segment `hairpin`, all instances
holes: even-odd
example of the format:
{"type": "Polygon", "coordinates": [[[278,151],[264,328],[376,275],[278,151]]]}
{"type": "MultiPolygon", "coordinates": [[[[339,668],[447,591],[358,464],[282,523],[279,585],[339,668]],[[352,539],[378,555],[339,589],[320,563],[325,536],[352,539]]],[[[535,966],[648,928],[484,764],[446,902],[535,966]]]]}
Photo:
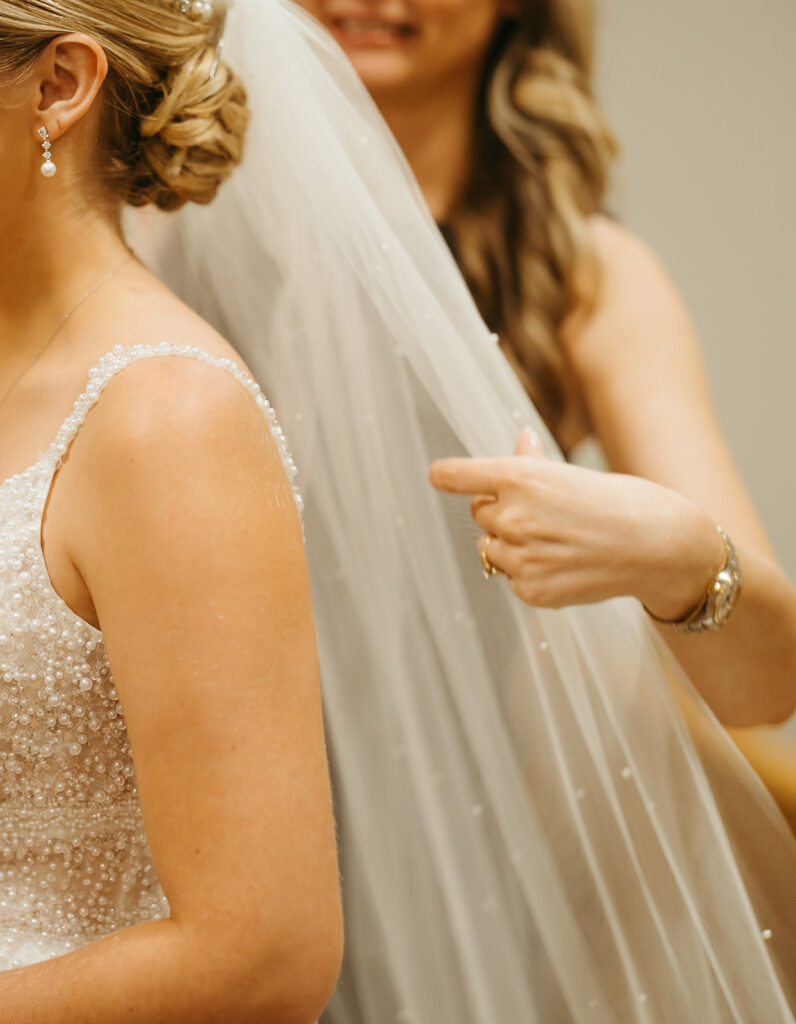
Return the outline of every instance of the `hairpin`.
{"type": "Polygon", "coordinates": [[[213,5],[212,0],[173,0],[175,6],[181,13],[203,19],[210,17],[213,12],[213,5]]]}
{"type": "Polygon", "coordinates": [[[217,27],[212,41],[215,46],[215,56],[209,74],[209,78],[214,79],[223,58],[228,12],[225,8],[221,19],[217,27]]]}
{"type": "MultiPolygon", "coordinates": [[[[209,74],[210,79],[214,78],[222,61],[228,10],[228,6],[226,2],[221,9],[222,16],[214,27],[210,41],[211,45],[215,45],[215,56],[209,74]]],[[[172,0],[175,7],[182,13],[202,21],[209,20],[216,10],[213,0],[172,0]]]]}

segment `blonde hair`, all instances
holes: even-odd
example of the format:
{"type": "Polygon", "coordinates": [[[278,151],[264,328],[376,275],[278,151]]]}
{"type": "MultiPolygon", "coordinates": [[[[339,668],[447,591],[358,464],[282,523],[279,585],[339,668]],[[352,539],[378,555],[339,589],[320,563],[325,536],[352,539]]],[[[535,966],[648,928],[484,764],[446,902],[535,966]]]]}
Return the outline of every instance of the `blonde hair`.
{"type": "Polygon", "coordinates": [[[503,23],[489,55],[478,112],[471,179],[449,221],[452,243],[463,272],[485,319],[500,336],[503,349],[552,432],[558,432],[568,407],[567,367],[560,339],[561,327],[570,311],[594,298],[598,267],[589,241],[588,218],[602,209],[615,148],[613,137],[596,104],[592,94],[593,18],[590,0],[524,0],[516,17],[503,23]]]}
{"type": "Polygon", "coordinates": [[[103,89],[104,107],[99,143],[100,173],[113,199],[136,206],[151,204],[172,211],[187,202],[208,203],[241,159],[249,114],[245,87],[233,71],[222,61],[211,78],[217,38],[225,12],[215,6],[210,19],[198,20],[184,14],[169,0],[0,0],[0,72],[22,81],[44,48],[60,35],[79,31],[96,39],[107,55],[110,70],[103,89]]]}

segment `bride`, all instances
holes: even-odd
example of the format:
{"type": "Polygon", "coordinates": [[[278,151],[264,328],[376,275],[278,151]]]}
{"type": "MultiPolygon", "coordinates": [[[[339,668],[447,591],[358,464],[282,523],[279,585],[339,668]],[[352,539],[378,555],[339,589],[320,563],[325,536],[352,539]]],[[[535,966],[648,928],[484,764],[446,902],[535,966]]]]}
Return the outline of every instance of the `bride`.
{"type": "Polygon", "coordinates": [[[225,340],[184,306],[129,254],[118,226],[123,201],[173,209],[188,200],[208,203],[240,157],[248,116],[244,87],[224,64],[211,73],[216,50],[208,34],[219,20],[184,13],[172,3],[155,0],[1,0],[0,5],[0,226],[0,710],[0,1015],[6,1023],[314,1021],[334,988],[341,950],[339,892],[312,619],[291,461],[270,407],[225,340]]]}

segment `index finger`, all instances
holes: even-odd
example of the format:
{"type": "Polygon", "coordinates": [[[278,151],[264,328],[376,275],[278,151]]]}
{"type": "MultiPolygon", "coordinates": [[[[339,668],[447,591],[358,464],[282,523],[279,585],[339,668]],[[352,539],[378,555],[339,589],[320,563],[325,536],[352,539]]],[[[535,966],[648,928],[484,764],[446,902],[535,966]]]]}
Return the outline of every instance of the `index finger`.
{"type": "Polygon", "coordinates": [[[497,496],[501,487],[505,485],[510,470],[515,464],[513,457],[487,459],[465,458],[451,458],[436,460],[432,465],[429,472],[429,480],[436,489],[452,494],[473,495],[485,494],[497,496]]]}

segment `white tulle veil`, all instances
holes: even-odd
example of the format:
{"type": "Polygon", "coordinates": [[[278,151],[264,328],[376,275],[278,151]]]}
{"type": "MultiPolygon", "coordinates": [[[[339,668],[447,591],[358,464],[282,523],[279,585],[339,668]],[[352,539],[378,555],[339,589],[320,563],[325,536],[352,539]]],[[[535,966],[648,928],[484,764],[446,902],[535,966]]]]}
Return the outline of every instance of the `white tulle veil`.
{"type": "Polygon", "coordinates": [[[225,58],[245,75],[255,116],[245,164],[211,207],[188,209],[166,222],[160,269],[173,286],[235,344],[277,407],[300,471],[338,815],[347,926],[347,956],[341,984],[326,1017],[334,1024],[540,1024],[614,1022],[779,1024],[793,1019],[796,942],[796,848],[774,805],[693,690],[633,600],[551,612],[525,607],[501,581],[483,581],[467,502],[439,495],[427,484],[427,465],[438,455],[511,453],[521,426],[529,423],[546,438],[550,458],[561,456],[489,335],[392,139],[345,58],[322,30],[286,0],[237,0],[229,20],[225,58]]]}

